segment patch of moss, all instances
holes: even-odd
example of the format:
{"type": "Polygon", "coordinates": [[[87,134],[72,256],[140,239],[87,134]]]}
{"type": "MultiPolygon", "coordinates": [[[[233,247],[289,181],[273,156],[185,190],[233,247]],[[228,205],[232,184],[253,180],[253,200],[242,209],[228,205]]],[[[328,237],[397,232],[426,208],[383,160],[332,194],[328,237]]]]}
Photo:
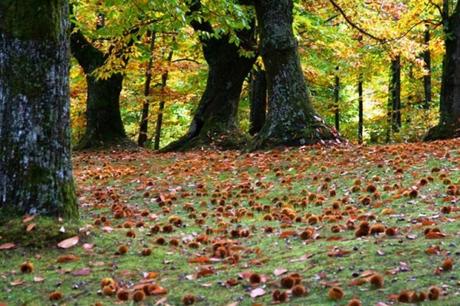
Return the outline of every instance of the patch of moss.
{"type": "Polygon", "coordinates": [[[28,247],[36,247],[41,248],[56,244],[58,242],[67,238],[77,235],[79,230],[79,223],[74,221],[72,223],[68,222],[59,222],[56,218],[46,217],[36,217],[31,221],[27,223],[24,223],[22,218],[17,217],[0,224],[0,243],[9,242],[13,242],[21,246],[28,247]],[[34,227],[29,231],[27,231],[27,226],[34,223],[34,227]]]}

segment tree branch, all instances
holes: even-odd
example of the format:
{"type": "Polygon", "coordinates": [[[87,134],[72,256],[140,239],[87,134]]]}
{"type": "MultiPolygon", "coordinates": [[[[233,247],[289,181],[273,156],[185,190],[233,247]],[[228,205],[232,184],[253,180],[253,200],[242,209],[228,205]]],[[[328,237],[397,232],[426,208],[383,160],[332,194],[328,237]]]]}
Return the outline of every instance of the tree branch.
{"type": "Polygon", "coordinates": [[[385,43],[385,39],[383,39],[374,35],[363,29],[355,23],[350,19],[342,8],[333,0],[329,0],[329,1],[334,7],[342,16],[345,20],[350,26],[358,31],[362,34],[369,37],[382,43],[385,43]]]}

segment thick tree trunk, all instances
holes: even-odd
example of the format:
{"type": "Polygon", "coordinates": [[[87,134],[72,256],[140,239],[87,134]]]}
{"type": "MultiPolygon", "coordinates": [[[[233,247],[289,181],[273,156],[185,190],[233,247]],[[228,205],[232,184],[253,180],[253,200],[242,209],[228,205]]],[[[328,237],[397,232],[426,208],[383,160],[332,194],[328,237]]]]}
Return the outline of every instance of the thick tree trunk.
{"type": "Polygon", "coordinates": [[[251,72],[249,97],[250,103],[250,123],[249,134],[254,135],[260,132],[265,122],[266,117],[267,101],[267,89],[266,76],[265,72],[261,67],[257,65],[251,72]]]}
{"type": "MultiPolygon", "coordinates": [[[[193,118],[187,134],[177,141],[167,146],[163,151],[185,150],[201,146],[215,146],[222,149],[235,148],[240,148],[246,140],[239,128],[237,114],[242,86],[255,61],[255,57],[246,57],[240,56],[239,47],[229,42],[229,38],[226,34],[218,38],[207,38],[203,34],[200,38],[205,59],[209,67],[206,87],[193,118]]],[[[250,48],[254,37],[254,26],[250,29],[236,32],[241,41],[241,46],[250,48]]],[[[214,33],[211,24],[195,20],[190,23],[196,31],[214,33]]],[[[194,0],[190,6],[191,11],[195,12],[201,9],[200,1],[194,0]]]]}
{"type": "Polygon", "coordinates": [[[268,90],[268,110],[267,119],[262,129],[256,138],[253,145],[253,149],[284,145],[293,146],[318,143],[327,140],[336,140],[340,137],[331,129],[325,123],[315,112],[309,99],[307,87],[301,67],[297,43],[292,30],[293,14],[293,0],[257,0],[255,4],[260,36],[260,50],[265,64],[268,90]]]}
{"type": "MultiPolygon", "coordinates": [[[[162,74],[161,93],[161,99],[158,112],[155,131],[154,144],[154,148],[155,150],[159,150],[160,146],[161,135],[163,119],[163,114],[165,106],[164,92],[166,88],[169,76],[169,71],[167,71],[162,74]]],[[[171,63],[173,55],[173,51],[172,49],[169,53],[167,60],[168,64],[171,63]]]]}
{"type": "Polygon", "coordinates": [[[34,214],[72,218],[79,216],[72,175],[70,144],[69,89],[68,3],[64,0],[41,1],[22,0],[20,1],[0,2],[0,204],[1,214],[8,212],[15,214],[34,214]]]}
{"type": "Polygon", "coordinates": [[[425,93],[424,109],[428,110],[430,108],[432,97],[432,74],[431,59],[430,42],[431,39],[430,30],[429,26],[427,24],[426,29],[424,35],[424,41],[426,49],[423,53],[423,57],[425,64],[425,70],[426,68],[428,74],[424,75],[424,95],[425,93]]]}
{"type": "Polygon", "coordinates": [[[143,148],[148,137],[148,125],[150,102],[149,96],[150,94],[150,89],[152,77],[153,55],[154,50],[155,46],[156,34],[157,33],[153,32],[150,36],[151,41],[150,42],[150,50],[149,61],[146,70],[144,90],[145,102],[144,100],[142,111],[139,132],[138,141],[138,145],[143,148]]]}
{"type": "Polygon", "coordinates": [[[460,2],[457,4],[453,14],[448,17],[444,17],[444,24],[446,52],[444,56],[443,65],[440,106],[440,121],[438,125],[430,130],[425,137],[426,140],[449,139],[449,138],[460,137],[460,2]]]}
{"type": "Polygon", "coordinates": [[[123,75],[119,73],[114,74],[107,79],[98,79],[93,75],[94,71],[104,65],[107,56],[91,44],[83,35],[79,30],[72,32],[71,39],[71,51],[85,72],[87,83],[87,90],[86,131],[76,148],[83,149],[120,144],[131,144],[126,135],[122,121],[120,111],[120,93],[122,89],[123,75]]]}
{"type": "Polygon", "coordinates": [[[364,74],[360,73],[358,79],[358,140],[359,144],[362,144],[363,142],[364,120],[364,107],[363,86],[363,75],[364,74]]]}

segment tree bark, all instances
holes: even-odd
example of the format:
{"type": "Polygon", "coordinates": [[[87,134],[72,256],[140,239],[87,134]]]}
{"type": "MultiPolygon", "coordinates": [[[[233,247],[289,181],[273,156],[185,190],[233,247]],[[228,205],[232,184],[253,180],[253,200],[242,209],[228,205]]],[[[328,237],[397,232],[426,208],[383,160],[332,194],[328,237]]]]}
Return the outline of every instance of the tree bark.
{"type": "MultiPolygon", "coordinates": [[[[165,105],[164,92],[167,85],[167,83],[169,75],[169,71],[167,71],[162,74],[161,93],[162,94],[159,106],[159,109],[157,117],[155,132],[154,143],[154,148],[155,150],[159,150],[160,146],[161,134],[163,119],[163,113],[165,105]]],[[[172,49],[169,53],[167,60],[168,64],[171,63],[173,55],[173,51],[172,49]]]]}
{"type": "Polygon", "coordinates": [[[249,134],[254,135],[260,132],[265,122],[266,117],[267,101],[267,91],[266,74],[262,67],[256,65],[256,67],[252,70],[251,74],[250,83],[250,91],[249,95],[250,103],[250,123],[249,134]]]}
{"type": "Polygon", "coordinates": [[[253,145],[253,149],[277,146],[294,146],[318,143],[327,140],[337,140],[339,137],[336,132],[327,126],[314,110],[309,99],[307,87],[300,62],[297,42],[294,36],[292,27],[293,19],[293,0],[256,0],[255,6],[260,36],[260,50],[266,70],[268,93],[268,112],[266,121],[262,129],[255,139],[253,145]]]}
{"type": "Polygon", "coordinates": [[[335,104],[334,107],[335,123],[335,127],[338,133],[340,130],[340,78],[338,72],[339,74],[339,67],[337,67],[336,70],[335,78],[334,95],[334,100],[335,104]]]}
{"type": "Polygon", "coordinates": [[[361,144],[363,143],[363,139],[364,121],[364,105],[363,90],[363,75],[364,74],[360,73],[358,79],[358,143],[361,144]]]}
{"type": "Polygon", "coordinates": [[[453,14],[449,16],[447,3],[445,1],[443,21],[444,19],[445,42],[446,52],[443,61],[443,67],[441,91],[440,106],[440,120],[439,124],[431,129],[425,137],[425,140],[447,139],[456,137],[460,137],[460,2],[457,3],[453,14]]]}
{"type": "MultiPolygon", "coordinates": [[[[229,35],[223,35],[219,38],[212,37],[208,38],[201,34],[200,39],[204,56],[209,68],[206,87],[193,118],[187,134],[177,141],[167,146],[161,151],[168,151],[185,150],[201,146],[215,146],[223,149],[240,148],[246,140],[243,136],[239,128],[237,115],[239,102],[243,83],[255,61],[255,57],[242,57],[239,53],[239,47],[229,42],[229,35]]],[[[237,31],[237,35],[241,41],[241,46],[248,49],[252,48],[254,33],[254,27],[248,30],[237,31]]],[[[213,33],[212,25],[205,21],[192,20],[191,24],[195,31],[213,33]]],[[[190,6],[191,12],[199,12],[201,8],[200,1],[194,0],[190,6]]]]}
{"type": "Polygon", "coordinates": [[[72,175],[70,141],[69,88],[68,1],[62,0],[21,0],[19,1],[0,2],[0,206],[1,214],[8,212],[15,215],[32,214],[70,218],[78,218],[78,208],[72,175]]]}
{"type": "Polygon", "coordinates": [[[424,109],[428,110],[430,108],[432,97],[432,74],[431,59],[430,42],[431,39],[430,30],[429,26],[427,25],[425,30],[424,37],[424,41],[426,50],[423,53],[423,57],[425,64],[425,70],[426,68],[428,74],[424,75],[424,95],[425,93],[424,109]]]}
{"type": "Polygon", "coordinates": [[[391,132],[394,133],[399,132],[402,124],[401,119],[401,65],[400,56],[396,56],[395,58],[391,60],[390,78],[389,89],[389,105],[391,117],[390,119],[390,124],[391,132]]]}
{"type": "Polygon", "coordinates": [[[86,130],[84,135],[76,147],[78,149],[84,149],[121,144],[131,144],[130,140],[127,138],[122,121],[120,111],[120,94],[122,89],[123,77],[122,73],[116,73],[112,75],[107,79],[97,79],[94,75],[94,71],[104,65],[108,55],[99,50],[90,43],[79,30],[71,32],[71,52],[83,69],[86,76],[87,86],[86,130]]]}
{"type": "Polygon", "coordinates": [[[138,145],[143,148],[148,137],[148,125],[150,102],[149,97],[150,93],[150,89],[152,77],[153,55],[154,49],[155,47],[156,33],[152,32],[150,36],[151,41],[150,42],[150,55],[148,65],[147,65],[145,77],[146,77],[144,89],[145,102],[144,100],[142,111],[140,125],[138,140],[138,145]]]}

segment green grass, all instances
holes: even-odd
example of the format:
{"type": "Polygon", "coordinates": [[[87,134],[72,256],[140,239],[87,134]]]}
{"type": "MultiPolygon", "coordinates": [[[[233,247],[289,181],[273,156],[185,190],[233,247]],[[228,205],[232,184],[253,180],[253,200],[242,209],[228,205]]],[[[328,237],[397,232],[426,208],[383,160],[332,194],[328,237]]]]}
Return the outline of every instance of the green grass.
{"type": "MultiPolygon", "coordinates": [[[[459,272],[460,248],[460,211],[443,214],[440,209],[444,206],[458,207],[458,196],[447,195],[447,185],[459,185],[460,140],[440,143],[386,146],[275,150],[250,154],[235,152],[200,152],[173,154],[157,154],[146,152],[90,153],[75,155],[74,162],[82,219],[79,245],[66,250],[58,249],[54,243],[46,248],[25,248],[20,245],[14,250],[0,251],[0,301],[10,305],[49,305],[48,294],[56,290],[62,292],[64,297],[59,303],[70,305],[121,304],[116,297],[102,296],[100,282],[105,276],[115,279],[119,287],[131,290],[142,281],[146,272],[158,272],[155,282],[168,290],[168,295],[147,297],[144,303],[151,306],[164,297],[169,305],[181,305],[183,295],[191,294],[196,297],[198,305],[226,305],[237,302],[241,305],[272,304],[272,292],[280,287],[280,279],[291,272],[299,273],[309,294],[302,297],[290,297],[285,305],[345,305],[353,297],[359,298],[364,305],[374,305],[379,302],[390,304],[398,303],[392,298],[403,290],[425,291],[431,286],[443,287],[443,295],[439,301],[425,302],[430,305],[460,305],[460,276],[459,272]],[[230,239],[234,245],[231,253],[240,257],[235,265],[225,260],[214,260],[209,265],[215,273],[211,275],[195,278],[202,265],[189,263],[189,259],[204,255],[213,260],[213,243],[230,239]],[[398,228],[398,235],[391,237],[381,235],[356,238],[353,230],[345,226],[350,218],[358,225],[361,219],[398,228]],[[374,289],[367,283],[360,286],[350,286],[351,281],[368,269],[384,275],[385,283],[383,289],[374,289]],[[279,237],[282,231],[300,232],[309,226],[307,217],[312,214],[322,217],[322,221],[314,225],[318,237],[304,242],[297,235],[284,239],[279,237]],[[238,279],[244,272],[259,273],[268,279],[260,285],[267,293],[254,299],[249,296],[253,286],[245,279],[238,279]],[[178,216],[184,224],[170,233],[151,233],[150,228],[169,224],[170,216],[178,216]],[[346,297],[336,303],[328,298],[328,288],[333,285],[342,287],[346,297]],[[425,239],[424,229],[437,226],[447,236],[442,239],[425,239]],[[435,274],[435,270],[448,256],[454,260],[454,270],[435,274]],[[58,264],[57,257],[67,254],[79,255],[79,261],[58,264]],[[192,248],[186,243],[200,235],[206,235],[209,241],[192,248]],[[18,268],[25,261],[31,261],[35,268],[31,274],[22,274],[18,268]],[[232,238],[231,231],[238,228],[247,230],[250,237],[232,238]],[[113,211],[115,205],[132,214],[117,220],[113,211]],[[442,250],[440,255],[426,255],[425,250],[432,245],[438,245],[442,250]],[[328,256],[333,247],[349,252],[343,257],[328,256]],[[365,190],[368,183],[375,185],[380,196],[375,197],[365,190]],[[143,227],[122,228],[126,221],[143,222],[143,227]],[[127,245],[129,249],[126,255],[116,255],[119,245],[127,245]],[[94,220],[105,217],[111,233],[94,220]],[[152,256],[141,256],[139,252],[146,247],[152,248],[152,256]],[[434,180],[423,187],[418,186],[420,179],[430,177],[434,180]],[[74,276],[75,271],[90,268],[90,275],[74,276]],[[404,194],[413,187],[419,191],[414,199],[404,194]],[[350,192],[357,179],[362,180],[360,191],[350,192]],[[367,195],[372,197],[371,205],[363,205],[360,200],[367,195]],[[324,198],[320,203],[308,199],[311,193],[324,198]],[[234,287],[225,286],[228,279],[236,279],[240,282],[234,287]],[[274,270],[281,268],[289,270],[285,275],[275,276],[274,270]],[[283,209],[299,220],[283,217],[283,209]],[[326,221],[328,213],[337,217],[335,222],[326,221]],[[155,244],[159,237],[165,238],[166,245],[155,244]],[[406,264],[410,271],[402,272],[396,269],[406,264]],[[343,229],[338,234],[331,231],[333,225],[343,229]],[[179,241],[179,246],[168,245],[173,238],[179,241]],[[84,250],[83,243],[95,245],[89,250],[84,250]],[[126,237],[129,230],[136,234],[135,238],[126,237]],[[274,220],[263,220],[269,212],[274,220]],[[338,209],[331,208],[334,202],[340,203],[338,209]],[[434,225],[426,225],[426,220],[432,221],[434,225]],[[145,210],[151,216],[141,216],[145,210]],[[395,174],[400,168],[403,174],[395,174]],[[265,232],[270,227],[273,233],[265,232]]],[[[0,243],[15,242],[1,238],[0,243]]]]}

